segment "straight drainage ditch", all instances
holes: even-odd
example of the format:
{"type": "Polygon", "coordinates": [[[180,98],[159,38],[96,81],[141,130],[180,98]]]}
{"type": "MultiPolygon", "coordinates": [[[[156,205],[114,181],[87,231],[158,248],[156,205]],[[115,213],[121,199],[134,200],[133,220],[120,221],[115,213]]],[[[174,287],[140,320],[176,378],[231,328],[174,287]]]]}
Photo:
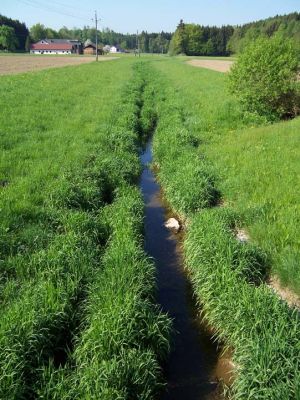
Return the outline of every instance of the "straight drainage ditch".
{"type": "Polygon", "coordinates": [[[161,190],[149,165],[152,161],[152,141],[150,140],[141,156],[143,168],[140,185],[145,204],[145,252],[155,260],[157,271],[157,301],[164,312],[168,313],[173,320],[174,331],[171,352],[167,361],[164,366],[164,372],[167,383],[167,387],[160,400],[219,400],[224,398],[222,394],[223,390],[219,382],[221,379],[227,384],[230,371],[227,360],[221,357],[216,345],[212,340],[206,327],[201,324],[197,315],[196,306],[189,281],[183,267],[183,260],[181,255],[178,237],[167,229],[164,225],[167,218],[167,209],[162,202],[161,190]]]}

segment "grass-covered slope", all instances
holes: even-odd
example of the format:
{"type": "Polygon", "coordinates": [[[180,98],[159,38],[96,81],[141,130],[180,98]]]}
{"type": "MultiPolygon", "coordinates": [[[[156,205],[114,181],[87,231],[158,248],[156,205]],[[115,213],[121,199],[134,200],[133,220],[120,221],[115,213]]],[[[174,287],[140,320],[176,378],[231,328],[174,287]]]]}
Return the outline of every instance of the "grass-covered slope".
{"type": "MultiPolygon", "coordinates": [[[[266,220],[258,219],[260,203],[264,198],[264,181],[254,180],[261,187],[255,191],[261,196],[253,207],[250,194],[256,190],[253,184],[249,194],[243,193],[243,206],[229,197],[239,190],[235,182],[245,177],[247,169],[239,176],[235,159],[228,160],[233,153],[240,159],[245,159],[241,151],[243,142],[234,131],[247,135],[247,129],[253,134],[252,125],[264,122],[249,114],[243,114],[236,100],[226,94],[224,78],[221,74],[201,70],[196,71],[174,61],[154,64],[163,74],[157,76],[157,86],[165,91],[158,96],[158,122],[154,140],[154,158],[165,195],[174,210],[187,220],[187,231],[184,244],[186,266],[190,274],[196,296],[207,320],[215,328],[217,337],[228,346],[234,349],[234,360],[236,367],[236,375],[231,394],[234,399],[291,400],[300,399],[300,373],[299,364],[300,322],[298,310],[291,309],[276,296],[263,282],[271,264],[271,246],[281,252],[270,238],[269,248],[257,237],[256,244],[240,243],[235,236],[236,229],[255,220],[263,229],[267,229],[266,220]],[[228,143],[227,138],[234,135],[236,139],[228,143]]],[[[276,194],[281,196],[281,204],[287,204],[286,220],[291,221],[295,217],[292,208],[294,196],[287,198],[285,193],[276,188],[276,194]]],[[[275,206],[269,203],[269,208],[262,208],[270,219],[275,206]]],[[[263,165],[263,153],[258,161],[252,160],[252,165],[263,165]]],[[[258,132],[268,132],[272,127],[259,127],[258,132]]],[[[277,172],[273,170],[268,172],[276,182],[277,172]]],[[[247,180],[254,179],[252,170],[247,180]]],[[[288,160],[295,167],[297,160],[288,160]]],[[[248,149],[248,158],[251,158],[251,149],[248,149]]],[[[262,167],[260,174],[268,173],[262,167]]],[[[288,130],[288,135],[293,135],[293,130],[288,130]]],[[[295,148],[290,144],[290,152],[295,148]]],[[[270,150],[269,156],[275,156],[270,150]]],[[[299,122],[293,121],[290,126],[299,122]]]]}
{"type": "Polygon", "coordinates": [[[258,249],[238,242],[232,232],[236,222],[231,213],[223,209],[201,211],[195,216],[188,230],[185,246],[186,263],[192,277],[193,287],[208,321],[216,329],[216,334],[222,342],[234,349],[235,379],[231,392],[233,399],[290,400],[300,398],[300,371],[299,366],[300,320],[298,310],[289,308],[287,304],[281,302],[271,289],[262,283],[263,259],[258,249]]]}
{"type": "MultiPolygon", "coordinates": [[[[167,63],[157,63],[157,68],[166,73],[174,86],[180,91],[186,110],[182,117],[186,126],[186,130],[195,137],[194,141],[198,142],[199,150],[194,150],[202,158],[204,154],[215,171],[214,176],[217,181],[217,190],[222,192],[222,199],[239,213],[241,218],[241,225],[249,231],[252,241],[259,245],[268,253],[271,272],[278,275],[283,284],[288,285],[300,293],[299,244],[299,203],[298,199],[300,166],[299,118],[292,121],[279,123],[268,126],[262,118],[242,111],[237,101],[227,92],[226,75],[203,69],[194,69],[182,63],[172,61],[167,63]]],[[[171,125],[167,129],[172,130],[171,125]]]]}
{"type": "Polygon", "coordinates": [[[236,209],[243,217],[243,222],[249,232],[251,240],[263,247],[269,255],[272,272],[280,277],[282,283],[291,287],[300,295],[300,256],[299,252],[300,246],[300,204],[299,200],[300,184],[300,118],[293,120],[294,121],[278,123],[271,126],[245,130],[229,133],[209,144],[206,149],[206,154],[213,162],[219,172],[220,180],[219,186],[227,202],[236,209]]]}

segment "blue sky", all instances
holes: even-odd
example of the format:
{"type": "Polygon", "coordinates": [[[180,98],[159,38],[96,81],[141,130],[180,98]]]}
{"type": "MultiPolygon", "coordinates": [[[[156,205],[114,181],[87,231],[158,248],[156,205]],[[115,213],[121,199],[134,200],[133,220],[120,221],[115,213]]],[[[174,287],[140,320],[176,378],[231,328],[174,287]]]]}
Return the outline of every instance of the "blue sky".
{"type": "Polygon", "coordinates": [[[38,22],[52,28],[57,29],[64,25],[70,28],[75,26],[80,27],[94,24],[91,20],[96,9],[101,19],[99,28],[108,27],[122,33],[145,30],[149,32],[166,31],[174,31],[181,17],[185,22],[192,22],[206,25],[239,24],[265,18],[271,16],[288,13],[295,11],[300,12],[300,0],[153,0],[149,1],[135,0],[113,0],[109,1],[85,0],[0,0],[0,14],[25,22],[29,27],[38,22]]]}

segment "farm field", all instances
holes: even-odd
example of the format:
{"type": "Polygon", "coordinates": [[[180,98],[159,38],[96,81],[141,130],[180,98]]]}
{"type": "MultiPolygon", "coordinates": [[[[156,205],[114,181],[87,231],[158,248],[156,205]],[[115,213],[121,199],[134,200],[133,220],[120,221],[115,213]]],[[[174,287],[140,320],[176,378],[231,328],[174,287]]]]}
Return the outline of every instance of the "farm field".
{"type": "MultiPolygon", "coordinates": [[[[68,65],[79,65],[92,62],[94,59],[93,57],[85,56],[70,56],[40,55],[0,55],[0,75],[15,74],[39,70],[53,68],[64,67],[68,65]]],[[[117,58],[115,57],[109,57],[99,56],[99,61],[109,61],[117,58]]]]}
{"type": "Polygon", "coordinates": [[[233,64],[233,61],[223,60],[204,60],[206,59],[200,60],[194,59],[187,62],[190,66],[205,68],[213,70],[220,72],[228,72],[233,64]]]}
{"type": "Polygon", "coordinates": [[[199,310],[203,312],[221,346],[232,349],[236,376],[228,394],[234,399],[282,400],[299,398],[299,313],[282,301],[266,284],[268,277],[275,276],[300,295],[299,248],[299,201],[299,137],[300,119],[269,125],[264,118],[244,111],[235,98],[226,92],[226,75],[203,68],[191,68],[184,57],[175,58],[152,56],[137,58],[123,56],[117,62],[95,63],[0,77],[0,138],[2,151],[0,165],[1,248],[0,397],[7,399],[23,398],[54,399],[157,399],[163,387],[162,367],[166,361],[172,344],[172,322],[157,303],[155,266],[144,250],[144,206],[138,185],[142,169],[139,156],[144,143],[153,135],[153,168],[169,207],[184,226],[183,237],[184,260],[199,310]],[[250,237],[246,243],[239,242],[235,236],[240,229],[250,237]]]}

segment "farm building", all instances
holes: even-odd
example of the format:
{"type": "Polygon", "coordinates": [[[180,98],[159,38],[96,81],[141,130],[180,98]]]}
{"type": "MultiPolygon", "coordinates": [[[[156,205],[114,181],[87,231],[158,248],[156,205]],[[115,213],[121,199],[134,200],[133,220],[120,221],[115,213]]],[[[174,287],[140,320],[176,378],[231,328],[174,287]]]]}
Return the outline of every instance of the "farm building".
{"type": "MultiPolygon", "coordinates": [[[[86,55],[95,55],[96,53],[96,45],[89,40],[87,40],[84,45],[83,52],[86,55]]],[[[98,54],[103,54],[103,50],[101,46],[98,45],[98,54]]]]}
{"type": "Polygon", "coordinates": [[[31,45],[30,53],[35,54],[82,54],[82,44],[79,40],[65,39],[43,39],[36,43],[31,45]]]}
{"type": "Polygon", "coordinates": [[[117,45],[118,46],[111,46],[110,49],[110,53],[122,53],[126,52],[122,49],[117,45]]]}

